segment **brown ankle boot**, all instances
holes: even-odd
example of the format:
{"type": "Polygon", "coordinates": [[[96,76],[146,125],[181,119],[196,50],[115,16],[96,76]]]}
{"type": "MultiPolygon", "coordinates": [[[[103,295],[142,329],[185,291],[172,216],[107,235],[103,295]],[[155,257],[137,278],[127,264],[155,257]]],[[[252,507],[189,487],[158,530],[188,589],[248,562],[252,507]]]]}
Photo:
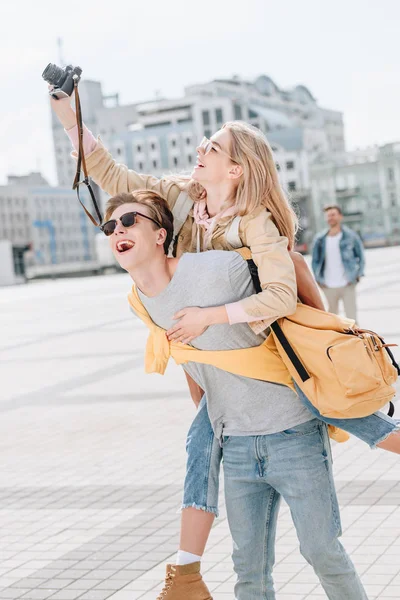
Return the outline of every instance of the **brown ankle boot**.
{"type": "Polygon", "coordinates": [[[165,585],[157,600],[212,600],[212,597],[200,574],[200,562],[182,566],[176,565],[167,565],[166,570],[166,574],[165,585]]]}

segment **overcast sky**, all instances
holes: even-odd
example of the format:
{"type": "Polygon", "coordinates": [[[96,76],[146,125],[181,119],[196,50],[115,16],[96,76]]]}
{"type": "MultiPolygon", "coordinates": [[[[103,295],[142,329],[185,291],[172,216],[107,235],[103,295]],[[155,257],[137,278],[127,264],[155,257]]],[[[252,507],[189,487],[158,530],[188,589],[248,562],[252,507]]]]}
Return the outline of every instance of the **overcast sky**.
{"type": "Polygon", "coordinates": [[[64,60],[81,66],[87,78],[102,80],[104,93],[120,92],[121,103],[153,99],[156,89],[168,98],[181,96],[184,85],[237,74],[250,79],[266,73],[282,88],[305,84],[323,107],[344,111],[347,148],[400,140],[400,0],[284,0],[201,0],[197,2],[186,0],[117,0],[102,3],[92,0],[57,2],[53,0],[11,0],[0,4],[0,78],[1,82],[0,113],[0,184],[5,183],[7,173],[20,174],[39,169],[52,183],[56,182],[46,85],[40,76],[48,62],[58,62],[57,36],[64,39],[64,60]]]}

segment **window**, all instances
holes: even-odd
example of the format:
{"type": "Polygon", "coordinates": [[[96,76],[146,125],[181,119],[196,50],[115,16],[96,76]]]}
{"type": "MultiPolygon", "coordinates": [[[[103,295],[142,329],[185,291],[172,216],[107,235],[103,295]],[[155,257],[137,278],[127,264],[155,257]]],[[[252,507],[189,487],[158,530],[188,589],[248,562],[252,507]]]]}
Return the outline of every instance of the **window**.
{"type": "Polygon", "coordinates": [[[142,150],[141,145],[137,145],[137,152],[141,152],[142,150]]]}
{"type": "Polygon", "coordinates": [[[248,115],[250,119],[253,119],[258,117],[258,114],[254,111],[250,109],[249,108],[248,115]]]}
{"type": "Polygon", "coordinates": [[[397,205],[397,199],[396,194],[392,192],[390,195],[391,202],[391,206],[394,207],[398,206],[397,205]]]}
{"type": "Polygon", "coordinates": [[[288,187],[289,191],[295,191],[296,189],[296,182],[294,181],[289,181],[288,183],[288,187]]]}
{"type": "Polygon", "coordinates": [[[117,148],[117,154],[119,157],[122,153],[121,148],[117,148]]]}
{"type": "Polygon", "coordinates": [[[242,109],[241,105],[234,104],[234,119],[237,120],[241,120],[242,118],[242,109]]]}
{"type": "Polygon", "coordinates": [[[152,143],[151,144],[151,150],[155,150],[156,147],[154,142],[152,143]]]}
{"type": "Polygon", "coordinates": [[[277,172],[278,171],[280,171],[280,167],[279,163],[276,163],[277,172]]]}
{"type": "Polygon", "coordinates": [[[186,139],[186,144],[189,145],[191,144],[191,139],[192,138],[188,137],[186,139]]]}
{"type": "Polygon", "coordinates": [[[210,138],[212,134],[211,130],[209,129],[205,129],[204,132],[204,136],[208,138],[210,138]]]}
{"type": "Polygon", "coordinates": [[[203,125],[207,126],[210,125],[210,114],[208,110],[204,110],[206,111],[202,111],[202,115],[203,125]]]}
{"type": "Polygon", "coordinates": [[[178,159],[179,158],[175,157],[173,159],[174,166],[178,166],[178,159]]]}
{"type": "Polygon", "coordinates": [[[172,147],[176,147],[176,140],[174,139],[172,140],[171,141],[171,145],[172,147]]]}
{"type": "Polygon", "coordinates": [[[286,164],[286,169],[289,170],[293,170],[295,167],[294,161],[287,161],[286,164]]]}
{"type": "Polygon", "coordinates": [[[392,167],[389,167],[387,171],[388,179],[389,181],[393,182],[394,180],[394,171],[392,167]]]}
{"type": "Polygon", "coordinates": [[[138,170],[141,171],[143,170],[143,164],[144,163],[140,162],[138,164],[138,170]]]}
{"type": "Polygon", "coordinates": [[[220,125],[223,123],[223,112],[221,108],[217,108],[216,110],[215,108],[215,115],[217,124],[220,125]]]}
{"type": "Polygon", "coordinates": [[[193,160],[191,155],[188,155],[187,160],[189,164],[192,164],[192,160],[193,160]]]}
{"type": "Polygon", "coordinates": [[[153,160],[153,168],[157,168],[157,161],[155,160],[153,160]]]}

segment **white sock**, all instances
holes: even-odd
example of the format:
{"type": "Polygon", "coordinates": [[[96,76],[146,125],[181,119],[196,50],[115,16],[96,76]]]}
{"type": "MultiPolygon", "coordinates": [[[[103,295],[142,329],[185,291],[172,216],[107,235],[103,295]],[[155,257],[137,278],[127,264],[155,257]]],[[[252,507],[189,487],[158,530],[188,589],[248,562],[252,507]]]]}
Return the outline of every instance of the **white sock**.
{"type": "Polygon", "coordinates": [[[190,564],[201,561],[202,557],[182,550],[178,550],[175,564],[181,566],[190,564]]]}

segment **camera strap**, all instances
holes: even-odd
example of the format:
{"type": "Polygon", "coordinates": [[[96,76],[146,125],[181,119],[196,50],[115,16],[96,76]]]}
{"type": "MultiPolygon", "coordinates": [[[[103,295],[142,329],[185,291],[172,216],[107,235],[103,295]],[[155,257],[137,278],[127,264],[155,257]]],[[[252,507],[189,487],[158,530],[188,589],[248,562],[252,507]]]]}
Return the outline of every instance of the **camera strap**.
{"type": "Polygon", "coordinates": [[[75,103],[79,144],[78,150],[77,167],[76,173],[72,189],[76,190],[78,199],[86,214],[93,224],[98,227],[102,224],[103,218],[90,183],[87,170],[83,146],[83,125],[80,99],[78,89],[78,82],[76,79],[74,83],[75,103]],[[82,184],[86,185],[88,189],[97,217],[97,219],[89,212],[80,198],[79,187],[82,184]],[[84,178],[81,182],[81,169],[83,169],[84,178]]]}

